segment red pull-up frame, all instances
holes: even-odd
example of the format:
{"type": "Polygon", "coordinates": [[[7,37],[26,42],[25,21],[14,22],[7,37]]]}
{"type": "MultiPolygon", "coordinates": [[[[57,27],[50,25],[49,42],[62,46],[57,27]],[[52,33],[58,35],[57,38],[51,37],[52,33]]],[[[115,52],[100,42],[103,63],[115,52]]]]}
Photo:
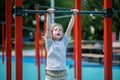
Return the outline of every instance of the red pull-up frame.
{"type": "MultiPolygon", "coordinates": [[[[112,80],[112,16],[110,17],[104,17],[104,80],[112,80]]],[[[110,8],[111,10],[112,6],[112,0],[104,0],[104,9],[110,8]]]]}
{"type": "MultiPolygon", "coordinates": [[[[75,62],[75,76],[76,80],[82,80],[82,64],[81,66],[82,62],[81,64],[82,60],[82,56],[81,58],[82,51],[81,47],[82,41],[82,27],[81,14],[77,14],[75,18],[75,22],[74,31],[74,54],[75,58],[74,56],[75,60],[74,58],[75,62]]],[[[81,0],[75,0],[75,8],[79,10],[81,10],[81,0]]]]}
{"type": "MultiPolygon", "coordinates": [[[[105,72],[104,76],[104,80],[112,80],[112,17],[105,17],[104,20],[104,74],[105,72]]],[[[23,27],[22,22],[22,15],[18,15],[20,16],[15,16],[15,45],[16,61],[16,80],[22,80],[22,25],[23,27]]],[[[75,66],[76,76],[76,80],[82,80],[81,59],[81,55],[82,51],[81,46],[82,34],[81,19],[81,15],[79,14],[75,16],[77,17],[76,18],[74,30],[74,34],[75,46],[74,44],[75,50],[75,66]]],[[[11,12],[12,12],[11,7],[11,0],[6,0],[6,49],[7,63],[6,61],[7,65],[6,69],[7,73],[6,71],[7,76],[7,80],[11,80],[11,15],[12,17],[11,12]]],[[[104,0],[104,8],[112,8],[112,0],[104,0]]],[[[81,0],[75,0],[75,8],[79,9],[80,11],[81,9],[81,0]]],[[[22,0],[15,0],[15,6],[23,7],[22,6],[22,0]]]]}
{"type": "Polygon", "coordinates": [[[5,16],[6,14],[6,46],[5,44],[6,51],[5,49],[6,53],[6,80],[11,80],[11,42],[12,38],[11,40],[11,35],[12,21],[12,4],[11,0],[6,0],[6,10],[5,10],[6,12],[5,16]]]}
{"type": "MultiPolygon", "coordinates": [[[[112,80],[112,16],[108,17],[105,17],[104,20],[104,74],[105,72],[104,76],[104,80],[112,80]]],[[[81,67],[81,52],[82,54],[81,44],[82,36],[81,38],[82,34],[81,36],[82,32],[81,21],[81,16],[79,15],[77,15],[75,23],[74,32],[74,48],[75,52],[74,50],[75,54],[75,76],[76,80],[82,80],[82,76],[81,72],[82,74],[81,67]]],[[[104,0],[104,9],[110,8],[111,10],[112,6],[112,0],[104,0]]],[[[75,8],[79,9],[80,10],[81,10],[81,6],[80,3],[81,5],[81,0],[75,0],[75,8]]]]}
{"type": "MultiPolygon", "coordinates": [[[[37,12],[35,16],[36,16],[36,25],[35,38],[35,45],[36,57],[36,61],[38,68],[38,80],[40,80],[40,46],[41,48],[39,41],[40,39],[41,41],[41,34],[39,30],[40,29],[39,18],[39,14],[37,12]]],[[[36,4],[35,10],[39,10],[39,6],[40,5],[36,4]]]]}
{"type": "MultiPolygon", "coordinates": [[[[20,16],[16,15],[15,18],[15,47],[16,61],[16,80],[22,80],[23,77],[22,72],[23,72],[22,69],[22,41],[23,35],[22,37],[23,32],[22,28],[23,24],[23,18],[21,14],[21,16],[19,15],[20,16]]],[[[22,0],[15,0],[15,6],[19,6],[22,7],[22,0]]]]}

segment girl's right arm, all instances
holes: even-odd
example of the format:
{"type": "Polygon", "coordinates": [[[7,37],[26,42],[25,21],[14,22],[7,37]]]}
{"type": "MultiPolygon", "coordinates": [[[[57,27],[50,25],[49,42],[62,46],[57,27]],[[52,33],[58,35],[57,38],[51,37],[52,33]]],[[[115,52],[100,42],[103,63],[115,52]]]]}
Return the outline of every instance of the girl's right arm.
{"type": "Polygon", "coordinates": [[[51,27],[50,14],[51,14],[55,11],[54,10],[53,8],[49,8],[48,11],[50,13],[47,14],[46,23],[46,30],[45,37],[47,38],[51,38],[52,36],[51,31],[51,27]]]}
{"type": "Polygon", "coordinates": [[[50,16],[49,12],[47,15],[46,22],[46,28],[45,37],[47,38],[51,38],[51,29],[50,31],[51,27],[50,16]]]}
{"type": "Polygon", "coordinates": [[[69,22],[69,24],[65,33],[66,34],[69,36],[74,25],[75,18],[75,14],[77,14],[79,10],[77,9],[73,9],[72,11],[73,13],[69,22]]]}

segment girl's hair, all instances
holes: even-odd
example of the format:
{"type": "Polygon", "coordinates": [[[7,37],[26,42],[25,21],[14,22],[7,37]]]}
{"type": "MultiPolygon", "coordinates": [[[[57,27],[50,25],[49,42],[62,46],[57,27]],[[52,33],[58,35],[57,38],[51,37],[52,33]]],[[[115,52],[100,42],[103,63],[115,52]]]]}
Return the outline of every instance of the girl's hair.
{"type": "MultiPolygon", "coordinates": [[[[58,26],[62,29],[62,33],[63,32],[63,28],[61,24],[56,23],[52,23],[54,24],[51,24],[51,33],[53,36],[53,29],[57,26],[58,26]]],[[[53,37],[52,35],[52,39],[55,40],[53,37]]],[[[61,38],[60,41],[62,38],[61,36],[61,38]]],[[[63,33],[63,34],[64,34],[65,33],[63,33]]]]}
{"type": "Polygon", "coordinates": [[[63,28],[62,25],[57,23],[53,23],[52,25],[51,23],[51,33],[53,33],[53,29],[57,26],[59,26],[62,30],[63,32],[63,28]]]}

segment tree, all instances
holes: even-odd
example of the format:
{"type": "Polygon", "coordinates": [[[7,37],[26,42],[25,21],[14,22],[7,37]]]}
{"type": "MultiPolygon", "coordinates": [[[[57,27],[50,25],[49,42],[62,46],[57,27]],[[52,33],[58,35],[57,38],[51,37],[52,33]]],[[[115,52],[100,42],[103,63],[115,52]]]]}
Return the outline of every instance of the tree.
{"type": "Polygon", "coordinates": [[[118,40],[120,35],[119,34],[120,30],[119,26],[120,27],[120,5],[119,7],[120,3],[120,0],[113,0],[113,8],[114,10],[118,10],[119,12],[117,13],[118,12],[114,12],[113,17],[113,32],[116,32],[117,36],[117,40],[118,40]]]}
{"type": "MultiPolygon", "coordinates": [[[[83,15],[82,17],[83,21],[82,19],[83,33],[83,39],[96,40],[94,39],[103,40],[103,28],[104,30],[103,25],[103,16],[105,15],[89,15],[91,16],[87,15],[83,15]],[[91,33],[90,30],[91,30],[90,28],[91,26],[94,27],[95,31],[95,33],[91,33]]],[[[120,31],[119,24],[120,26],[120,14],[119,16],[120,12],[120,6],[119,7],[120,1],[118,0],[113,0],[113,8],[117,10],[119,10],[119,13],[114,12],[113,17],[113,28],[112,26],[113,32],[116,32],[117,34],[117,38],[118,40],[118,35],[120,31]]],[[[100,1],[96,0],[83,0],[82,3],[82,9],[85,10],[103,10],[103,0],[98,0],[100,1]]]]}
{"type": "MultiPolygon", "coordinates": [[[[89,14],[91,15],[86,15],[82,14],[82,39],[87,40],[103,40],[103,15],[95,15],[89,14]]],[[[82,0],[82,10],[86,11],[93,10],[103,10],[103,0],[82,0]]],[[[37,3],[42,6],[50,6],[50,0],[23,0],[23,3],[24,9],[33,9],[34,11],[35,7],[36,2],[37,3]]],[[[74,0],[55,0],[55,7],[70,8],[74,8],[74,0]]],[[[23,16],[23,24],[24,26],[28,26],[32,28],[35,28],[35,25],[33,25],[33,20],[35,20],[35,14],[29,14],[25,13],[23,16]]],[[[118,34],[120,31],[119,24],[120,26],[120,15],[119,15],[120,13],[114,13],[113,16],[113,32],[116,32],[117,34],[117,40],[118,38],[118,34]]],[[[0,17],[0,21],[5,21],[5,0],[0,0],[1,5],[0,6],[0,12],[1,10],[0,17]]],[[[70,17],[66,18],[60,19],[56,19],[56,22],[61,23],[63,26],[65,30],[66,30],[68,23],[70,19],[70,17]]],[[[119,7],[120,0],[113,0],[113,8],[116,10],[120,10],[120,5],[119,7]]],[[[24,35],[24,37],[29,35],[29,31],[24,31],[23,37],[24,35]]],[[[67,15],[65,14],[61,14],[59,15],[54,15],[56,16],[67,15]]],[[[43,22],[39,22],[41,23],[41,26],[43,26],[43,22]]],[[[14,18],[12,22],[14,23],[14,18]]],[[[1,33],[1,29],[0,27],[0,31],[1,33]]],[[[0,36],[1,38],[1,34],[0,36]]],[[[13,35],[14,37],[14,34],[13,35]]]]}
{"type": "MultiPolygon", "coordinates": [[[[103,15],[99,15],[97,14],[95,15],[92,14],[88,15],[82,15],[82,27],[83,31],[82,29],[83,33],[83,39],[88,40],[96,40],[94,39],[102,40],[103,38],[103,15]]],[[[101,0],[100,1],[94,0],[95,1],[91,0],[83,0],[82,3],[82,10],[89,11],[96,11],[104,9],[103,8],[103,4],[101,0]]]]}
{"type": "Polygon", "coordinates": [[[2,38],[1,40],[2,32],[2,28],[1,25],[2,27],[1,22],[4,21],[5,21],[5,7],[4,3],[5,5],[5,0],[0,0],[0,45],[2,42],[2,38]]]}

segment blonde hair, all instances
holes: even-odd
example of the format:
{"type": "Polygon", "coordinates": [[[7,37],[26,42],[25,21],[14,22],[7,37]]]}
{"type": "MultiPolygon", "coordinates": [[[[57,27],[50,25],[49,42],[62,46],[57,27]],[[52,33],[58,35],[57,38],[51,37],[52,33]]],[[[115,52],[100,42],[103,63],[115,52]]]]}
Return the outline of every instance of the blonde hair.
{"type": "MultiPolygon", "coordinates": [[[[63,28],[61,24],[56,23],[52,23],[54,24],[51,24],[51,29],[52,39],[55,40],[53,36],[53,29],[57,26],[59,26],[62,30],[63,35],[64,33],[63,32],[63,28]]],[[[61,36],[61,38],[60,41],[62,38],[61,36]]]]}
{"type": "Polygon", "coordinates": [[[53,29],[57,26],[59,26],[62,30],[63,33],[63,28],[61,24],[56,23],[52,23],[54,24],[51,24],[51,33],[53,33],[53,29]]]}

